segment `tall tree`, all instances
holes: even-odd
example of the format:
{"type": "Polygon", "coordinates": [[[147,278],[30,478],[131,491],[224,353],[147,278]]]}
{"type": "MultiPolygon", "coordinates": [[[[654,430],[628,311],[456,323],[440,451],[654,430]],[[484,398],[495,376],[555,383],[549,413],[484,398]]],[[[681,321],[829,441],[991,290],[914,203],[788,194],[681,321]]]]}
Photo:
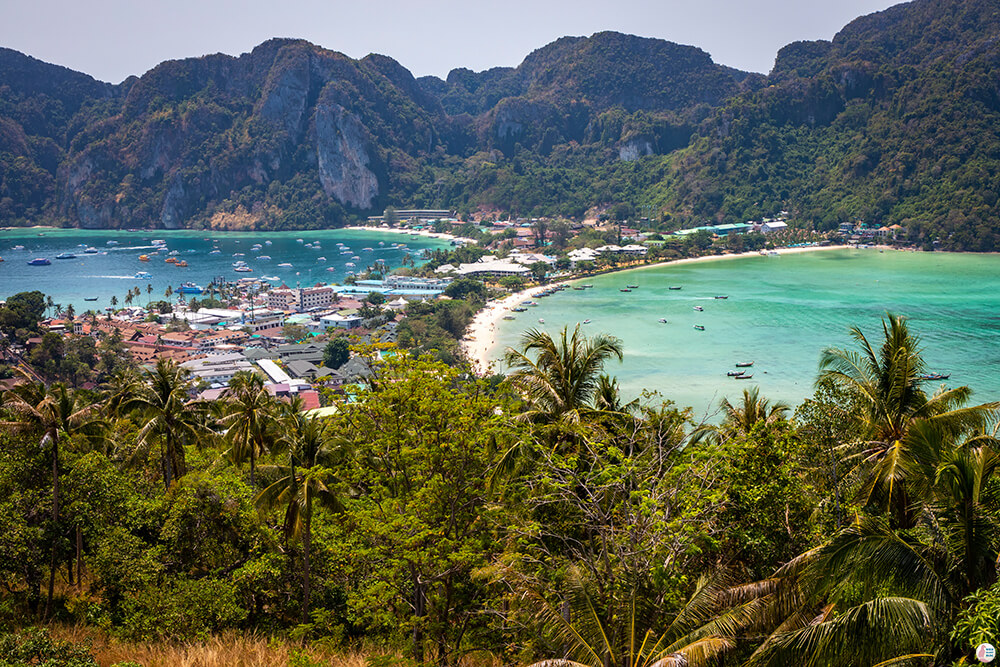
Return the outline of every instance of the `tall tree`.
{"type": "Polygon", "coordinates": [[[335,508],[340,508],[340,500],[337,494],[331,469],[325,465],[330,463],[335,451],[326,431],[326,424],[321,419],[308,416],[299,411],[300,404],[293,404],[282,419],[283,434],[279,442],[287,448],[288,465],[262,466],[262,472],[277,479],[256,495],[254,503],[261,512],[284,509],[284,532],[286,540],[301,540],[303,551],[303,570],[302,575],[303,599],[301,615],[303,623],[308,616],[311,592],[311,554],[313,507],[316,503],[335,508]]]}
{"type": "Polygon", "coordinates": [[[273,430],[277,407],[274,399],[265,387],[263,379],[260,375],[249,371],[240,371],[231,379],[222,408],[224,415],[219,421],[221,426],[225,429],[224,436],[230,447],[229,453],[234,462],[239,464],[248,459],[250,463],[250,485],[254,486],[256,459],[267,451],[274,435],[273,430]]]}
{"type": "Polygon", "coordinates": [[[46,618],[51,614],[54,589],[54,580],[60,543],[66,537],[60,534],[60,443],[76,434],[91,436],[99,435],[107,424],[101,419],[100,405],[87,402],[61,384],[55,384],[49,390],[41,385],[29,383],[3,393],[3,404],[6,409],[18,416],[18,420],[0,422],[0,426],[13,430],[36,430],[41,433],[40,445],[51,450],[52,476],[52,522],[56,537],[52,543],[47,599],[45,611],[46,618]]]}
{"type": "Polygon", "coordinates": [[[125,404],[125,409],[137,409],[145,421],[137,436],[137,444],[141,450],[146,450],[158,444],[160,448],[160,466],[164,484],[167,489],[187,472],[185,446],[199,443],[199,439],[210,436],[211,432],[204,424],[203,405],[190,399],[188,394],[192,387],[188,371],[170,360],[161,357],[154,368],[146,373],[145,382],[138,387],[138,393],[125,404]]]}

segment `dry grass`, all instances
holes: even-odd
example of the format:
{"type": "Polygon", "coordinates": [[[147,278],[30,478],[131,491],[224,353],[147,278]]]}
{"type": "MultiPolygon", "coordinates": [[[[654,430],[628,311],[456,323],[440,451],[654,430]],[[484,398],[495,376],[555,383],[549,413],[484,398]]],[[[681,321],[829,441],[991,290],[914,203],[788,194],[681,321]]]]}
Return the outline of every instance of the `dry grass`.
{"type": "Polygon", "coordinates": [[[365,667],[366,655],[360,652],[344,652],[336,653],[313,648],[304,648],[279,640],[234,632],[220,634],[204,641],[177,643],[132,643],[122,641],[92,628],[76,626],[55,625],[49,628],[53,637],[76,642],[90,642],[92,653],[102,667],[123,661],[132,661],[147,667],[269,667],[280,665],[289,665],[293,655],[297,653],[306,659],[303,664],[320,664],[332,667],[365,667]]]}

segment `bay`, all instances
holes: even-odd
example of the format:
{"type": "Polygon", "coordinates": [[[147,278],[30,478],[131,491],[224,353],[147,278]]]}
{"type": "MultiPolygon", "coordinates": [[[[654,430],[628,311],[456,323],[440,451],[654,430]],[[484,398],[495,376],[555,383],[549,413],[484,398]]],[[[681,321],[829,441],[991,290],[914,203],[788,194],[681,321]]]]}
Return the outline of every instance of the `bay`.
{"type": "Polygon", "coordinates": [[[123,306],[126,291],[138,286],[142,292],[137,304],[145,304],[147,297],[163,298],[168,285],[174,290],[187,280],[203,286],[218,278],[233,281],[245,277],[278,277],[271,285],[305,286],[331,282],[343,283],[350,270],[359,273],[379,259],[390,268],[399,267],[407,254],[416,260],[422,250],[447,247],[446,240],[371,230],[327,230],[280,232],[211,232],[192,230],[137,230],[25,229],[0,230],[0,299],[22,291],[39,290],[64,306],[72,303],[78,314],[90,309],[104,310],[114,295],[123,306]],[[157,249],[151,243],[155,238],[167,241],[167,249],[179,251],[175,258],[188,262],[187,268],[165,263],[166,250],[150,256],[147,263],[138,258],[157,249]],[[242,259],[253,269],[252,273],[235,272],[232,263],[242,259]],[[47,257],[52,265],[31,267],[26,263],[35,257],[47,257]],[[76,259],[56,260],[55,256],[64,252],[76,253],[76,259]],[[152,274],[150,279],[134,278],[140,270],[152,274]],[[82,253],[89,245],[98,250],[97,254],[82,253]],[[351,249],[347,253],[335,244],[339,241],[351,249]],[[257,243],[263,246],[258,252],[250,249],[257,243]],[[154,291],[147,296],[147,285],[152,285],[154,291]],[[270,256],[271,260],[259,260],[260,255],[270,256]],[[320,248],[306,247],[319,241],[320,248]],[[292,267],[277,266],[288,262],[292,267]]]}
{"type": "MultiPolygon", "coordinates": [[[[506,347],[516,345],[525,328],[536,327],[555,335],[565,325],[572,327],[588,318],[593,321],[581,327],[589,335],[604,331],[624,341],[624,362],[610,361],[605,371],[618,378],[624,398],[632,399],[645,390],[654,390],[681,406],[693,406],[697,417],[712,417],[723,397],[736,402],[744,388],[757,384],[763,396],[796,405],[813,393],[820,353],[827,346],[856,348],[848,327],[858,326],[876,346],[882,341],[881,319],[889,312],[907,316],[912,331],[920,336],[929,372],[951,373],[948,386],[970,385],[977,403],[1000,398],[1000,256],[851,249],[827,250],[774,257],[756,256],[651,267],[604,275],[573,282],[594,284],[593,290],[567,290],[537,301],[539,305],[500,323],[490,357],[497,361],[506,347]],[[734,380],[725,374],[742,361],[754,361],[752,380],[734,380]],[[630,292],[619,291],[631,283],[640,286],[630,292]]],[[[941,383],[929,382],[928,390],[941,383]]]]}

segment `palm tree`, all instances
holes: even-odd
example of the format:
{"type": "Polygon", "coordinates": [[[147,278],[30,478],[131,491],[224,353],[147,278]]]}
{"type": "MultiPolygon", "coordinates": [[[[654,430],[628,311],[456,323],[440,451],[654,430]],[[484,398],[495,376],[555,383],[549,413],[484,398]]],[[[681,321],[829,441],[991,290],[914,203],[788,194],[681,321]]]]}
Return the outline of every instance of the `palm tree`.
{"type": "Polygon", "coordinates": [[[160,444],[161,471],[166,488],[186,474],[185,445],[197,444],[212,432],[202,423],[203,406],[196,401],[189,400],[188,392],[192,387],[187,370],[164,358],[159,358],[155,368],[146,372],[146,382],[138,387],[138,394],[124,403],[122,407],[127,410],[135,409],[141,412],[145,423],[137,435],[137,441],[140,451],[145,451],[156,443],[160,444]]]}
{"type": "Polygon", "coordinates": [[[248,371],[240,371],[231,380],[226,395],[227,400],[222,408],[225,414],[219,421],[225,429],[225,438],[231,445],[230,453],[235,463],[240,464],[249,457],[250,463],[250,486],[254,485],[255,467],[257,457],[267,451],[269,442],[272,438],[271,428],[276,407],[275,400],[266,389],[262,376],[248,371]]]}
{"type": "Polygon", "coordinates": [[[738,435],[748,435],[759,423],[769,427],[784,420],[790,410],[790,406],[782,401],[773,403],[760,397],[758,386],[743,389],[741,402],[735,405],[725,398],[719,403],[724,416],[720,426],[703,425],[694,430],[691,435],[691,442],[697,442],[703,439],[710,439],[717,442],[738,435]]]}
{"type": "Polygon", "coordinates": [[[523,335],[519,351],[508,347],[503,360],[512,370],[508,381],[521,393],[529,407],[521,416],[528,421],[544,423],[563,422],[573,424],[581,422],[586,414],[593,410],[592,401],[599,386],[599,378],[605,362],[612,357],[623,358],[622,340],[602,333],[589,339],[581,334],[578,324],[571,335],[564,326],[557,340],[537,329],[531,329],[523,335]]]}
{"type": "Polygon", "coordinates": [[[308,614],[311,590],[311,527],[314,502],[334,508],[340,508],[340,502],[332,487],[333,473],[325,465],[334,453],[328,440],[324,421],[300,413],[301,401],[288,407],[282,422],[284,433],[279,442],[288,449],[288,465],[261,466],[262,473],[278,479],[257,494],[254,501],[260,512],[284,508],[284,533],[286,541],[300,539],[303,547],[303,602],[302,613],[303,623],[308,614]]]}
{"type": "Polygon", "coordinates": [[[735,646],[734,633],[751,621],[762,605],[756,599],[736,606],[713,619],[713,613],[725,598],[726,592],[717,580],[703,578],[698,581],[695,591],[678,613],[671,614],[649,606],[648,597],[634,593],[622,600],[624,608],[615,612],[605,608],[592,596],[577,567],[570,567],[568,581],[569,593],[560,607],[553,604],[537,591],[528,592],[538,607],[538,617],[548,634],[563,644],[567,658],[545,660],[535,663],[530,667],[692,667],[718,664],[717,657],[735,646]]]}
{"type": "Polygon", "coordinates": [[[1000,402],[963,407],[972,394],[970,387],[942,388],[928,397],[921,387],[924,366],[918,338],[910,333],[904,318],[889,314],[883,321],[883,344],[877,351],[857,326],[851,329],[851,335],[860,344],[861,352],[832,348],[824,350],[821,356],[819,382],[829,380],[850,392],[863,408],[863,420],[867,430],[862,439],[861,461],[867,476],[863,489],[865,503],[894,507],[898,518],[906,522],[908,513],[907,468],[913,456],[908,435],[915,423],[925,419],[946,430],[953,439],[982,427],[997,414],[1000,402]]]}
{"type": "MultiPolygon", "coordinates": [[[[47,389],[42,385],[29,383],[3,393],[2,405],[20,418],[16,421],[0,421],[0,427],[12,430],[41,432],[40,445],[51,449],[52,469],[52,495],[53,499],[51,515],[53,526],[58,530],[60,515],[60,441],[77,434],[93,437],[102,433],[106,425],[100,418],[100,404],[86,403],[60,383],[47,389]]],[[[52,548],[45,617],[49,616],[52,606],[58,546],[58,541],[54,541],[52,548]]]]}

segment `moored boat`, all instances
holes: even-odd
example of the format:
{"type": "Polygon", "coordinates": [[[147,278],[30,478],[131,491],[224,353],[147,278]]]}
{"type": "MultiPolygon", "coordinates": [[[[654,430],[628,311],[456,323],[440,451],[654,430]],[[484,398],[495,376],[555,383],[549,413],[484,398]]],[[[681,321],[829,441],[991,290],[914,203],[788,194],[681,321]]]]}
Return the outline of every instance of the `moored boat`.
{"type": "Polygon", "coordinates": [[[713,298],[722,300],[730,298],[727,296],[729,295],[717,295],[713,298]]]}
{"type": "Polygon", "coordinates": [[[28,265],[37,266],[43,266],[51,264],[50,260],[46,258],[36,258],[27,262],[28,265]]]}
{"type": "Polygon", "coordinates": [[[138,259],[141,261],[146,262],[150,261],[148,255],[142,254],[144,255],[140,255],[138,259]]]}
{"type": "Polygon", "coordinates": [[[668,286],[668,289],[676,291],[677,290],[681,290],[682,288],[682,286],[668,286]]]}
{"type": "Polygon", "coordinates": [[[734,365],[738,368],[744,368],[751,367],[754,365],[754,361],[748,361],[744,362],[738,362],[734,365]]]}
{"type": "Polygon", "coordinates": [[[588,324],[592,322],[592,320],[590,319],[585,319],[583,322],[583,324],[588,324]]]}
{"type": "Polygon", "coordinates": [[[632,290],[628,288],[622,288],[618,291],[623,292],[631,292],[632,290]]]}
{"type": "Polygon", "coordinates": [[[693,328],[700,331],[704,331],[705,330],[705,326],[703,325],[694,325],[693,328]]]}
{"type": "Polygon", "coordinates": [[[738,380],[747,379],[751,379],[753,376],[753,374],[742,373],[744,374],[740,374],[733,376],[733,378],[738,380]]]}
{"type": "Polygon", "coordinates": [[[941,380],[945,380],[950,378],[950,374],[929,373],[931,374],[923,374],[919,376],[919,380],[932,381],[941,380]]]}
{"type": "Polygon", "coordinates": [[[731,370],[727,371],[727,376],[732,377],[743,375],[747,372],[746,371],[738,370],[731,370]]]}
{"type": "Polygon", "coordinates": [[[203,292],[203,288],[195,283],[190,281],[188,281],[183,283],[177,288],[176,292],[186,294],[199,294],[203,292]]]}

